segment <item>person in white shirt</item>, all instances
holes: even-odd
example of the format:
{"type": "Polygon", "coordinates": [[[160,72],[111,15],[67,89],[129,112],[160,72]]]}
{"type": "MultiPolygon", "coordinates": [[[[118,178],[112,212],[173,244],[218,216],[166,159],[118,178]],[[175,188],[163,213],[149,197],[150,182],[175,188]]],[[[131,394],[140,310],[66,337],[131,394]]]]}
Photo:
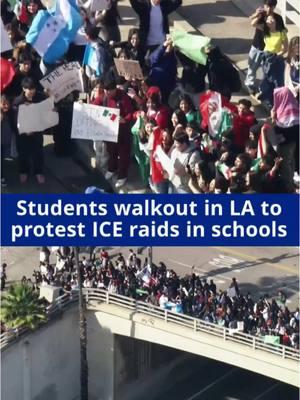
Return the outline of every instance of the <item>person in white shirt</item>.
{"type": "Polygon", "coordinates": [[[156,48],[164,42],[169,31],[168,15],[176,10],[182,4],[182,0],[130,0],[130,4],[139,17],[140,23],[139,27],[141,36],[141,42],[151,51],[156,48]]]}

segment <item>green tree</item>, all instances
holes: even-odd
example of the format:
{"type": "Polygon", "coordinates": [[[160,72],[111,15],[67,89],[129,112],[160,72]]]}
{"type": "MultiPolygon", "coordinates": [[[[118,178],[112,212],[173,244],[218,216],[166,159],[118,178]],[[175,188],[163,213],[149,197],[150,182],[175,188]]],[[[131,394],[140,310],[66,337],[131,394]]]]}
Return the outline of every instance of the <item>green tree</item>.
{"type": "Polygon", "coordinates": [[[7,293],[3,297],[1,307],[1,319],[8,328],[26,328],[33,329],[37,327],[41,322],[46,321],[45,307],[39,298],[37,293],[28,285],[19,283],[10,286],[7,293]]]}

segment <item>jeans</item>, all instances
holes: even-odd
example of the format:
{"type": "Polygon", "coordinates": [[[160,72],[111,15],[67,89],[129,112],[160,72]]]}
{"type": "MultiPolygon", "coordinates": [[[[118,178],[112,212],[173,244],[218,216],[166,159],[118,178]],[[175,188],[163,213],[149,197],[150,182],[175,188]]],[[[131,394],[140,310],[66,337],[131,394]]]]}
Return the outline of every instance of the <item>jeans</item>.
{"type": "Polygon", "coordinates": [[[253,46],[251,46],[250,51],[248,57],[248,68],[247,75],[245,81],[245,85],[251,87],[251,86],[255,86],[256,77],[256,73],[259,67],[261,66],[262,62],[263,51],[259,50],[253,46]]]}
{"type": "Polygon", "coordinates": [[[261,99],[267,103],[271,106],[273,106],[273,95],[274,89],[284,86],[284,77],[285,63],[283,57],[267,52],[263,52],[263,67],[264,77],[261,83],[260,89],[262,93],[261,99]]]}

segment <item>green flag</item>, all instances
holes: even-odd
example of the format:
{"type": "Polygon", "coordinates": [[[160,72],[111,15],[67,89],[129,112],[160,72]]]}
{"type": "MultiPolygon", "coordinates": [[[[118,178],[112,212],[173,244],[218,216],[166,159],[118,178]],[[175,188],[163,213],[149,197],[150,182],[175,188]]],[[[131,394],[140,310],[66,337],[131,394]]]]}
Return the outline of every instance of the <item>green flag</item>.
{"type": "Polygon", "coordinates": [[[257,158],[253,160],[252,160],[251,164],[251,168],[250,170],[256,173],[260,172],[259,171],[259,166],[261,159],[262,158],[257,158]]]}
{"type": "Polygon", "coordinates": [[[277,345],[280,344],[280,337],[278,336],[269,335],[265,335],[264,338],[264,343],[267,344],[277,345]]]}
{"type": "Polygon", "coordinates": [[[187,57],[199,64],[206,65],[207,59],[207,55],[204,50],[206,46],[208,46],[211,40],[210,38],[203,36],[196,35],[187,33],[182,31],[174,31],[171,35],[172,40],[176,48],[187,57]]]}

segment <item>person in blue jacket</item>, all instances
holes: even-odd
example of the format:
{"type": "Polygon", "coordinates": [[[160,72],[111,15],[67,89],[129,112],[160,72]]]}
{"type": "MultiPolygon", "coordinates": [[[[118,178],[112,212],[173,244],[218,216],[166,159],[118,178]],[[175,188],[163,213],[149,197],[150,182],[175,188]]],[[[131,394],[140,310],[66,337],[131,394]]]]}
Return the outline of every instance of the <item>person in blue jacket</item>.
{"type": "Polygon", "coordinates": [[[177,76],[177,62],[173,45],[172,40],[168,39],[153,52],[151,54],[148,60],[149,72],[149,78],[152,82],[152,86],[157,86],[161,89],[162,101],[163,103],[167,103],[170,93],[175,89],[177,76]]]}

